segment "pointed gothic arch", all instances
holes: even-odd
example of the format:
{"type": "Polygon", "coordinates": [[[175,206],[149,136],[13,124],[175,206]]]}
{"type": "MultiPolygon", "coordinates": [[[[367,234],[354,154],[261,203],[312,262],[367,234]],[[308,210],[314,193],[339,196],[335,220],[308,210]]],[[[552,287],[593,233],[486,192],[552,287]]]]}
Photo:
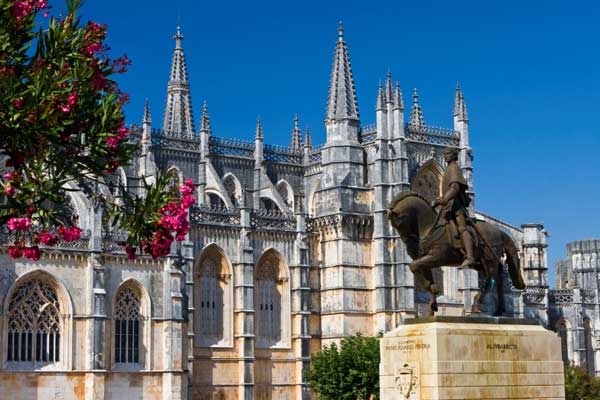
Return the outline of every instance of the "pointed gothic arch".
{"type": "Polygon", "coordinates": [[[291,318],[289,270],[284,258],[277,250],[270,248],[259,257],[254,270],[254,286],[255,290],[254,298],[256,346],[260,348],[286,348],[290,346],[290,331],[291,318]]]}
{"type": "Polygon", "coordinates": [[[0,352],[2,363],[5,368],[12,369],[45,370],[71,369],[73,353],[72,349],[73,313],[73,305],[72,300],[64,284],[51,274],[40,269],[34,269],[17,278],[7,293],[3,308],[5,312],[3,326],[2,348],[0,352]]]}
{"type": "Polygon", "coordinates": [[[294,211],[294,192],[291,186],[285,179],[280,179],[276,185],[276,189],[278,193],[282,199],[292,212],[294,211]]]}
{"type": "Polygon", "coordinates": [[[435,159],[430,159],[421,166],[416,173],[411,183],[411,189],[421,195],[430,202],[441,196],[442,188],[441,183],[444,170],[435,159]]]}
{"type": "Polygon", "coordinates": [[[242,195],[242,188],[241,184],[239,180],[233,173],[229,172],[223,176],[223,185],[231,202],[234,206],[238,206],[242,195]]]}
{"type": "Polygon", "coordinates": [[[212,242],[204,248],[194,264],[194,308],[195,312],[194,319],[195,345],[199,347],[233,347],[233,269],[231,263],[222,248],[212,242]]]}
{"type": "Polygon", "coordinates": [[[594,331],[593,324],[590,318],[585,317],[583,321],[584,335],[584,342],[586,358],[585,360],[586,362],[585,369],[594,377],[596,373],[596,353],[594,335],[594,331]]]}
{"type": "Polygon", "coordinates": [[[207,202],[210,207],[217,208],[227,208],[227,203],[225,199],[221,193],[215,190],[209,189],[211,190],[206,190],[206,192],[207,202]]]}
{"type": "Polygon", "coordinates": [[[151,326],[152,308],[151,299],[145,286],[135,279],[129,278],[122,282],[112,297],[111,344],[110,358],[113,370],[151,370],[151,349],[152,345],[151,334],[151,326]]]}
{"type": "Polygon", "coordinates": [[[561,344],[562,360],[565,365],[571,364],[569,359],[573,349],[572,336],[572,331],[570,323],[566,319],[562,318],[556,323],[556,330],[561,340],[561,344]]]}
{"type": "Polygon", "coordinates": [[[175,171],[177,179],[177,180],[176,184],[179,186],[183,185],[184,181],[184,176],[181,170],[178,166],[174,165],[172,165],[167,168],[167,173],[170,173],[171,171],[175,171]]]}

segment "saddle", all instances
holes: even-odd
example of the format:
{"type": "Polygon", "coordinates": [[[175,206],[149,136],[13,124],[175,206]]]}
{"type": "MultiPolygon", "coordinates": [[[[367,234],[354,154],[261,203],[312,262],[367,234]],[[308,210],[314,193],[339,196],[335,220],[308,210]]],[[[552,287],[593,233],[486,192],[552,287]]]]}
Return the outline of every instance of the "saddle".
{"type": "MultiPolygon", "coordinates": [[[[453,247],[458,249],[465,254],[464,248],[461,237],[457,226],[455,222],[450,220],[444,223],[445,227],[444,229],[448,239],[452,246],[453,247]]],[[[480,244],[481,239],[479,235],[474,226],[477,222],[473,219],[469,219],[467,230],[471,236],[473,241],[473,248],[476,249],[480,247],[481,243],[480,244]]]]}

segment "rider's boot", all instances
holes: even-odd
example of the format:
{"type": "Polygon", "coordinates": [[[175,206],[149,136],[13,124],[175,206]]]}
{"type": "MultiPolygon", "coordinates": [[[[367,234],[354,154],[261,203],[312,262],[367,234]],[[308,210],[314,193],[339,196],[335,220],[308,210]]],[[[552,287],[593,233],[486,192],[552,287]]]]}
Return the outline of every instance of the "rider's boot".
{"type": "Polygon", "coordinates": [[[466,257],[461,266],[462,267],[470,267],[475,265],[476,261],[474,257],[473,242],[472,238],[469,232],[465,230],[461,235],[463,243],[465,249],[466,257]]]}

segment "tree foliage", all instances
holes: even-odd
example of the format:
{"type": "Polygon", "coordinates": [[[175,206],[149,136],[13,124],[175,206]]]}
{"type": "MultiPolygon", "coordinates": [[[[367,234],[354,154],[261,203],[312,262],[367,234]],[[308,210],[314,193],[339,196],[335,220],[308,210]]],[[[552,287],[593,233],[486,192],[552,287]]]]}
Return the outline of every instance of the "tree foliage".
{"type": "Polygon", "coordinates": [[[600,379],[593,376],[583,369],[578,367],[568,366],[565,369],[565,395],[566,400],[600,400],[600,379]]]}
{"type": "Polygon", "coordinates": [[[306,377],[310,385],[318,394],[321,400],[367,400],[373,397],[379,399],[379,365],[380,361],[379,340],[373,337],[364,337],[359,335],[342,339],[339,347],[334,343],[326,347],[321,351],[311,356],[311,366],[306,377]]]}
{"type": "Polygon", "coordinates": [[[187,232],[187,208],[193,203],[192,184],[172,189],[174,174],[166,174],[154,177],[152,185],[143,181],[139,196],[122,191],[124,199],[103,196],[101,188],[115,169],[131,162],[137,147],[126,126],[122,107],[128,97],[118,89],[114,76],[125,71],[130,63],[126,56],[110,59],[105,42],[107,27],[92,21],[83,24],[77,15],[81,0],[67,0],[67,14],[63,17],[48,17],[47,0],[0,0],[0,168],[3,172],[0,189],[5,199],[0,206],[0,226],[5,225],[12,233],[14,238],[8,253],[14,257],[40,258],[38,244],[51,245],[58,240],[77,240],[82,232],[65,217],[63,204],[67,202],[68,191],[83,191],[93,204],[103,206],[113,223],[128,232],[128,254],[135,257],[135,246],[154,257],[164,255],[176,235],[179,241],[187,232]]]}

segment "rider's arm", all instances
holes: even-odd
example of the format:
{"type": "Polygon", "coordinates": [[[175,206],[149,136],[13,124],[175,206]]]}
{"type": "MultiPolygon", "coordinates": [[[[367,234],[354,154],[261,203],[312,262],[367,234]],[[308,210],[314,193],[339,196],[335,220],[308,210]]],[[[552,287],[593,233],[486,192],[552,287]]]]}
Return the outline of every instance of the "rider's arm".
{"type": "Polygon", "coordinates": [[[454,182],[452,183],[451,183],[448,190],[443,197],[439,200],[439,204],[444,205],[445,205],[456,197],[460,192],[460,187],[459,183],[455,182],[454,182]]]}

